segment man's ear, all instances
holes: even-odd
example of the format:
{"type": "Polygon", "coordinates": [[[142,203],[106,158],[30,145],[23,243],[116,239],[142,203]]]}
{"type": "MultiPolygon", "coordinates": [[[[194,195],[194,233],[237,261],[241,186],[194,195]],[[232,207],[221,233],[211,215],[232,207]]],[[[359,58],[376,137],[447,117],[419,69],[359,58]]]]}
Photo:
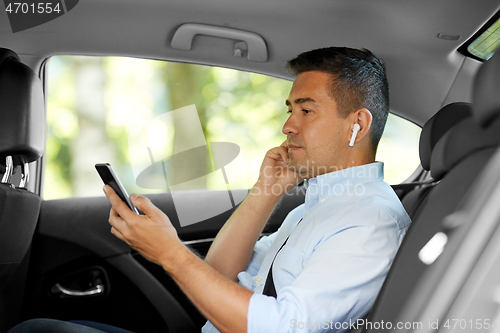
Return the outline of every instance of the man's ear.
{"type": "Polygon", "coordinates": [[[359,130],[357,133],[354,143],[361,141],[369,133],[371,126],[373,117],[369,110],[365,108],[360,109],[355,111],[349,115],[349,119],[352,121],[349,133],[348,139],[350,142],[353,134],[354,124],[359,124],[359,130]]]}

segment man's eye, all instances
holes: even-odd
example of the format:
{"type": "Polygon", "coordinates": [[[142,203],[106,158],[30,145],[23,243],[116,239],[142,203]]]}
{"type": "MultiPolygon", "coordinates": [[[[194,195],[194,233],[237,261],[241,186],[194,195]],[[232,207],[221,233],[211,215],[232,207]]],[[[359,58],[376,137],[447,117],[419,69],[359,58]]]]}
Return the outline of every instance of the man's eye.
{"type": "Polygon", "coordinates": [[[310,110],[304,109],[301,110],[306,114],[310,113],[310,110]]]}
{"type": "Polygon", "coordinates": [[[290,113],[288,114],[292,113],[292,110],[287,110],[287,113],[290,113]]]}

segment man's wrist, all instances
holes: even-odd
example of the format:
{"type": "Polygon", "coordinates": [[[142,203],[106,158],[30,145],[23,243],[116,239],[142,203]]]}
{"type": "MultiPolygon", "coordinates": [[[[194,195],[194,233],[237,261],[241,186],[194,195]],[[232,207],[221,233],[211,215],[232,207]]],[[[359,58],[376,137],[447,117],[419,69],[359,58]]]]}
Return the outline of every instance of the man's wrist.
{"type": "Polygon", "coordinates": [[[173,244],[169,247],[168,252],[163,255],[159,263],[163,268],[166,271],[171,275],[176,274],[178,269],[183,269],[183,265],[185,265],[190,256],[196,256],[190,250],[180,242],[173,244]]]}

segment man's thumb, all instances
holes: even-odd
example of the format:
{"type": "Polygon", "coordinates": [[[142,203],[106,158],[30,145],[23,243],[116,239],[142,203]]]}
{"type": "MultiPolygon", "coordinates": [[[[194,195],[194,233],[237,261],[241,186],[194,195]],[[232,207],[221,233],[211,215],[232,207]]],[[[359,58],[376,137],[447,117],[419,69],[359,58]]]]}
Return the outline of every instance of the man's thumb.
{"type": "Polygon", "coordinates": [[[136,207],[146,215],[153,216],[157,214],[159,209],[155,206],[153,204],[149,199],[140,195],[134,194],[130,195],[130,199],[134,205],[136,207]]]}

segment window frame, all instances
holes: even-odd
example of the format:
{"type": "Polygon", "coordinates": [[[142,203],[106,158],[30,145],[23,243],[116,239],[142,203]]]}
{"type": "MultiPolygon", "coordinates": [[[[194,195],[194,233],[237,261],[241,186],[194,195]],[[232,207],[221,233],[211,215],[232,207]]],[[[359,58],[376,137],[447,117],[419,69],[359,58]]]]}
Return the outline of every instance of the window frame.
{"type": "Polygon", "coordinates": [[[488,60],[484,59],[483,59],[469,52],[468,49],[469,45],[471,44],[498,20],[500,19],[500,10],[499,10],[475,33],[462,44],[457,50],[460,53],[465,56],[481,62],[484,62],[488,60]]]}

